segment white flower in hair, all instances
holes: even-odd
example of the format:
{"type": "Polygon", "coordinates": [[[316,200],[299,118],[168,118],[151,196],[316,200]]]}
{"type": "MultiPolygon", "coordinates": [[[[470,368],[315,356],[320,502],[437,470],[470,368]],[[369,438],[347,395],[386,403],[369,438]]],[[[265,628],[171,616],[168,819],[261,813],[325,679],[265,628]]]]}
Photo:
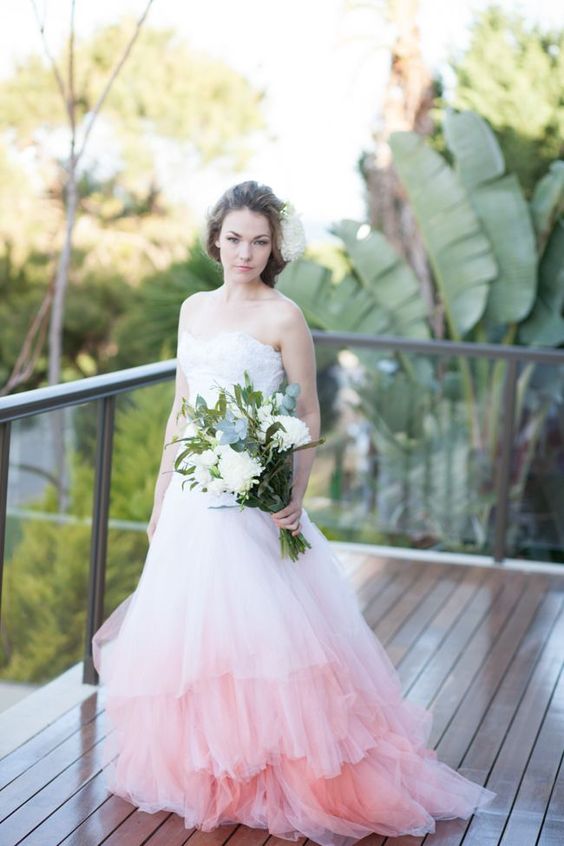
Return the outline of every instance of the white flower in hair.
{"type": "Polygon", "coordinates": [[[303,225],[292,204],[286,201],[280,212],[280,216],[282,235],[280,249],[282,257],[285,261],[291,261],[297,258],[304,252],[306,244],[305,233],[303,225]]]}

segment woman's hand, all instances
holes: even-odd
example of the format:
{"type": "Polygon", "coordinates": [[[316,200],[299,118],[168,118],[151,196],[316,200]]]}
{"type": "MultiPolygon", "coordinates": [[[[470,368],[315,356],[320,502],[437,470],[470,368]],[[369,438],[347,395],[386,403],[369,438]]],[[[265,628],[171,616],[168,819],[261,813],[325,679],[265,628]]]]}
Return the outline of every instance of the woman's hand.
{"type": "Polygon", "coordinates": [[[294,494],[287,506],[277,512],[272,512],[271,515],[276,525],[280,528],[284,528],[291,531],[291,535],[295,536],[299,534],[301,530],[300,520],[302,512],[302,508],[303,498],[294,494]]]}
{"type": "Polygon", "coordinates": [[[162,506],[162,502],[154,504],[147,528],[147,535],[150,544],[154,533],[156,529],[162,506]]]}

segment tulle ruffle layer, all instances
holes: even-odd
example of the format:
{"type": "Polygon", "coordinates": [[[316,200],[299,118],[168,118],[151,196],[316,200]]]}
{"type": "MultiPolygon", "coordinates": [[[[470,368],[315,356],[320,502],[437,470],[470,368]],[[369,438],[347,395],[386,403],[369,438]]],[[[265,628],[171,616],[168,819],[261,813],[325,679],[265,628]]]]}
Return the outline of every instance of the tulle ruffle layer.
{"type": "Polygon", "coordinates": [[[170,810],[182,815],[186,826],[209,831],[222,824],[243,823],[293,841],[305,835],[323,846],[347,846],[370,833],[419,835],[435,830],[435,820],[468,816],[496,795],[455,772],[428,747],[432,713],[402,697],[399,677],[381,644],[365,622],[356,597],[326,539],[303,511],[302,529],[312,546],[296,563],[279,559],[278,532],[269,516],[254,509],[211,509],[205,495],[180,490],[177,477],[171,481],[138,587],[109,617],[93,638],[94,662],[106,691],[107,734],[104,753],[109,789],[147,812],[170,810]]]}
{"type": "Polygon", "coordinates": [[[230,674],[196,684],[179,697],[164,696],[111,698],[106,707],[108,726],[114,728],[104,742],[110,789],[146,812],[168,809],[182,816],[186,826],[209,831],[220,825],[239,823],[268,830],[274,835],[292,840],[304,835],[325,846],[346,846],[374,831],[391,836],[403,834],[421,835],[435,830],[435,819],[468,818],[476,808],[488,803],[494,794],[464,778],[439,760],[433,750],[426,748],[431,722],[431,712],[405,701],[395,709],[384,711],[378,703],[342,685],[334,668],[328,666],[307,669],[284,681],[233,678],[230,674]]]}

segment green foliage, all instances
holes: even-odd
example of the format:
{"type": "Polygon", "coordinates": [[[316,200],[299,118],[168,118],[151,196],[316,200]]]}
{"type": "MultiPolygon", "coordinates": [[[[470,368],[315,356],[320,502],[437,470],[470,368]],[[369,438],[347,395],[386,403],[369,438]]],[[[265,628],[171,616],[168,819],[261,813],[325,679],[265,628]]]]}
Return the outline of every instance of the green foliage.
{"type": "MultiPolygon", "coordinates": [[[[54,488],[50,484],[33,508],[34,516],[26,519],[19,527],[19,539],[6,563],[3,604],[3,623],[4,637],[0,653],[0,673],[3,678],[39,682],[48,681],[82,658],[86,620],[90,527],[87,521],[92,509],[93,467],[89,453],[76,450],[71,458],[71,501],[66,521],[53,520],[57,508],[54,488]]],[[[152,507],[154,487],[161,459],[165,424],[173,399],[172,384],[164,384],[141,390],[124,402],[117,415],[113,461],[105,602],[105,614],[109,614],[134,588],[140,574],[147,548],[145,529],[152,507]]]]}
{"type": "Polygon", "coordinates": [[[564,30],[550,32],[527,24],[522,15],[505,11],[493,5],[478,15],[472,28],[469,47],[461,57],[452,57],[451,64],[457,78],[452,105],[456,110],[473,110],[486,119],[493,129],[502,148],[508,171],[516,173],[527,197],[531,195],[534,186],[546,171],[552,161],[564,156],[564,103],[562,97],[562,81],[564,77],[564,30]]]}

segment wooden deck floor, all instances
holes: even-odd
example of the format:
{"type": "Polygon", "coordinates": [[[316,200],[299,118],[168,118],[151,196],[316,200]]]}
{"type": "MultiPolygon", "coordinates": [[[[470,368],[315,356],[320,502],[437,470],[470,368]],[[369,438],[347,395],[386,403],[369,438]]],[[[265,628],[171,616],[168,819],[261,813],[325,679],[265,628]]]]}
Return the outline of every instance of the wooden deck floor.
{"type": "MultiPolygon", "coordinates": [[[[496,801],[469,821],[438,821],[436,832],[424,838],[404,837],[390,839],[374,834],[359,842],[371,846],[432,846],[564,846],[564,612],[564,576],[477,567],[381,560],[358,554],[342,556],[357,587],[367,621],[383,643],[399,672],[406,696],[432,709],[434,716],[431,742],[444,762],[499,793],[496,801]]],[[[235,825],[221,827],[210,833],[185,828],[181,817],[164,811],[149,815],[104,790],[100,758],[100,743],[104,734],[103,694],[98,692],[0,760],[0,844],[34,846],[142,846],[180,846],[188,841],[193,846],[219,846],[229,840],[229,846],[282,846],[291,842],[268,836],[268,832],[235,825]]]]}

